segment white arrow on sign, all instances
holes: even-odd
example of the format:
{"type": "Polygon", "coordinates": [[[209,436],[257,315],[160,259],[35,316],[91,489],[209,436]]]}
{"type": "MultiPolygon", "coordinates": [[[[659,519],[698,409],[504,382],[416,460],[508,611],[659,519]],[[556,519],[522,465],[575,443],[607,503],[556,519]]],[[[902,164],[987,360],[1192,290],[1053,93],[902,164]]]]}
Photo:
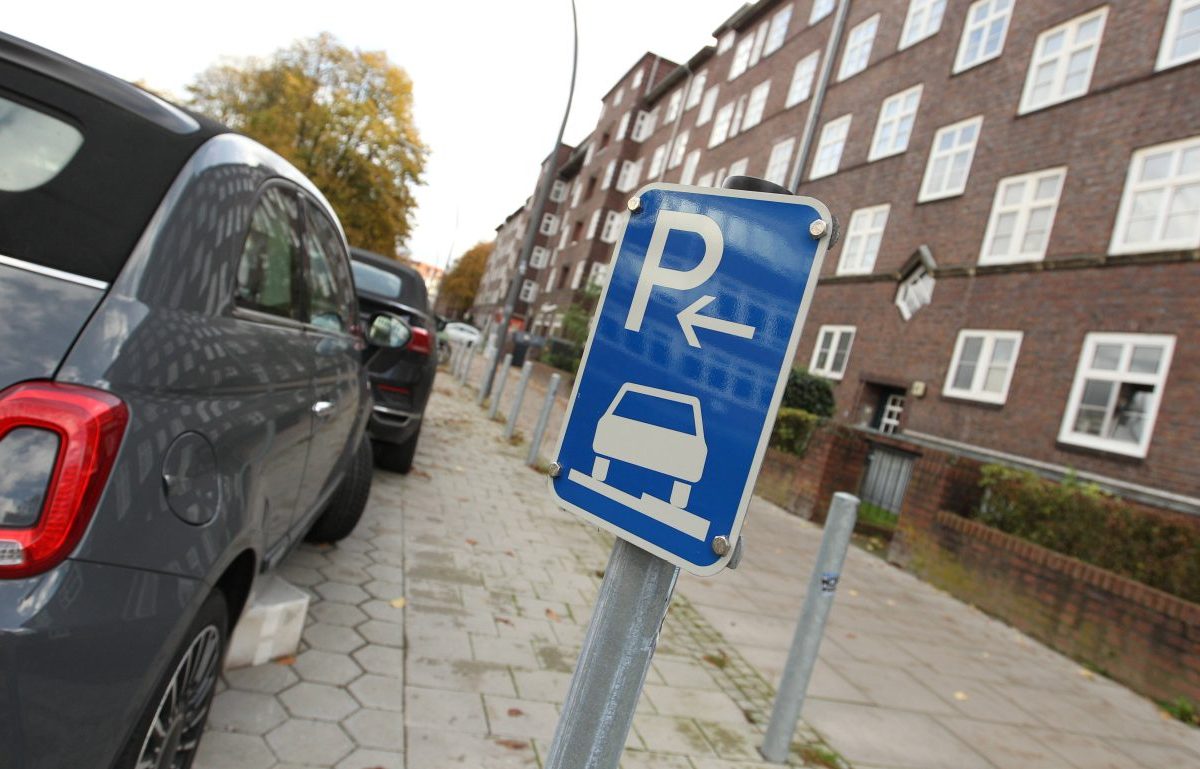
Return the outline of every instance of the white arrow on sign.
{"type": "Polygon", "coordinates": [[[677,317],[685,337],[689,345],[697,348],[701,347],[695,332],[696,327],[705,328],[714,332],[727,334],[747,339],[753,338],[756,329],[751,326],[708,316],[702,316],[698,313],[709,304],[714,301],[716,297],[709,295],[705,295],[678,313],[677,317]]]}

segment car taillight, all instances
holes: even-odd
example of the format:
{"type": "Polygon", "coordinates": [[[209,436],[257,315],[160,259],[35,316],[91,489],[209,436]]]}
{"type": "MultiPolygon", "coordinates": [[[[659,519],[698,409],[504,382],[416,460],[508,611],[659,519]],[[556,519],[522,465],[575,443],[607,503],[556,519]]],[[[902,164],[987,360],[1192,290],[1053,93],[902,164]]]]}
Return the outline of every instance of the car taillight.
{"type": "Polygon", "coordinates": [[[431,338],[430,333],[426,329],[414,326],[411,330],[412,334],[408,345],[408,349],[413,352],[427,354],[431,354],[431,338]]]}
{"type": "Polygon", "coordinates": [[[44,572],[64,560],[78,542],[92,516],[118,452],[128,418],[128,410],[120,399],[105,392],[81,386],[48,382],[33,382],[15,385],[0,393],[0,456],[6,459],[0,466],[0,564],[0,578],[26,577],[44,572]]]}

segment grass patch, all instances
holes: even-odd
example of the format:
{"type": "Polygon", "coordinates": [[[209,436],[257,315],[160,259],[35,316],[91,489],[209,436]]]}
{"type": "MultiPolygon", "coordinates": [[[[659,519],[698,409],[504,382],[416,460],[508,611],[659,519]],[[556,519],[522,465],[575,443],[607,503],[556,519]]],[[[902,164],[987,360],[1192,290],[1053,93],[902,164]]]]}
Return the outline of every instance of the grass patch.
{"type": "Polygon", "coordinates": [[[1186,697],[1180,696],[1173,702],[1162,702],[1160,704],[1164,711],[1176,719],[1190,726],[1196,727],[1200,727],[1200,706],[1199,706],[1186,697]]]}
{"type": "Polygon", "coordinates": [[[861,501],[858,510],[858,520],[882,528],[890,529],[894,530],[898,521],[898,515],[876,505],[866,501],[861,501]]]}
{"type": "Polygon", "coordinates": [[[795,746],[797,752],[806,765],[820,767],[824,769],[841,769],[844,765],[843,761],[839,754],[825,746],[816,744],[795,746]]]}

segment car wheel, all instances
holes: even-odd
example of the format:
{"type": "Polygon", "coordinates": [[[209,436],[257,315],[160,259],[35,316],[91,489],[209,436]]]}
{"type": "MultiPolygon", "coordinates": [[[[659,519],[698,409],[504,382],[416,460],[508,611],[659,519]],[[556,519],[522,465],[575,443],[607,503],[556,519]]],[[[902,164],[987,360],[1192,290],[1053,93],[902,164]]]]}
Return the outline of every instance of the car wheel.
{"type": "Polygon", "coordinates": [[[187,631],[180,649],[173,657],[165,678],[157,687],[116,765],[118,769],[187,769],[192,766],[205,725],[224,655],[228,636],[226,600],[220,590],[214,590],[207,598],[187,631]]]}
{"type": "Polygon", "coordinates": [[[336,542],[346,537],[354,530],[365,508],[369,494],[373,472],[371,447],[368,439],[364,436],[350,468],[332,496],[327,506],[306,534],[305,540],[311,542],[336,542]]]}
{"type": "Polygon", "coordinates": [[[387,470],[404,474],[408,473],[412,467],[420,434],[420,426],[417,431],[405,441],[399,444],[392,444],[376,443],[376,460],[379,466],[387,470]]]}

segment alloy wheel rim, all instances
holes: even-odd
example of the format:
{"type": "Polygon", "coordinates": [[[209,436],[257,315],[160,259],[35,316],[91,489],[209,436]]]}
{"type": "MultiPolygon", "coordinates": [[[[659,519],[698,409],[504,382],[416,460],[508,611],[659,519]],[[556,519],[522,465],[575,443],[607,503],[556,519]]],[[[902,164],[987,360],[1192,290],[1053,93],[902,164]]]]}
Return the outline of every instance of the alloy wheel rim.
{"type": "Polygon", "coordinates": [[[214,687],[217,681],[221,642],[220,634],[215,625],[207,625],[194,637],[169,680],[145,736],[135,769],[182,769],[188,766],[197,749],[214,687]]]}

